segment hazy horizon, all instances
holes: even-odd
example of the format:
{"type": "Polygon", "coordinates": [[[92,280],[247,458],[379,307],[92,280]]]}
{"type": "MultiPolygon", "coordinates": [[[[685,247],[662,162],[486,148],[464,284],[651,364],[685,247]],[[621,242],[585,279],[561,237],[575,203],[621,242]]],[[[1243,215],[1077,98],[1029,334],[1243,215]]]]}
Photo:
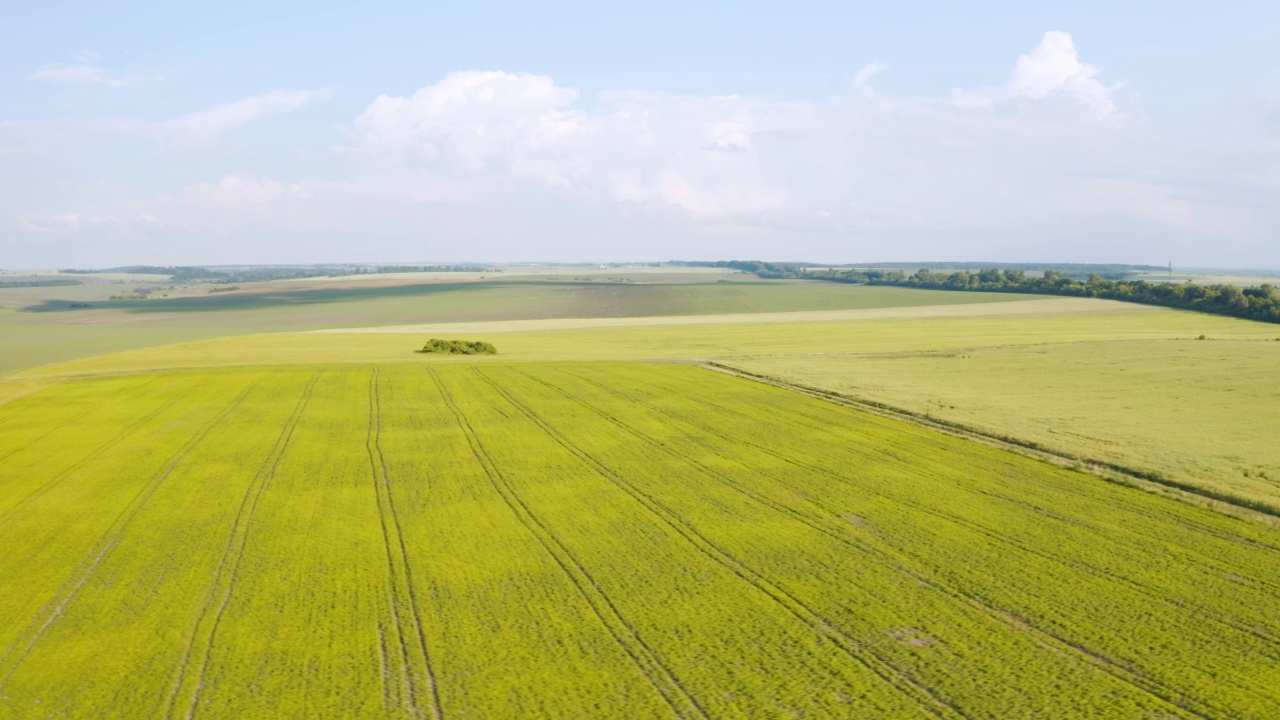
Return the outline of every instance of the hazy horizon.
{"type": "Polygon", "coordinates": [[[164,265],[396,263],[423,256],[434,262],[644,262],[737,259],[831,263],[905,262],[902,257],[960,258],[951,262],[1167,264],[1196,270],[1280,268],[1280,73],[1274,34],[1280,8],[1259,2],[1220,7],[1084,3],[1060,10],[1000,2],[961,8],[931,3],[860,10],[840,4],[648,6],[643,10],[559,4],[534,8],[515,4],[357,7],[333,3],[229,4],[197,9],[152,2],[45,4],[20,0],[0,12],[0,267],[29,269],[164,265]]]}

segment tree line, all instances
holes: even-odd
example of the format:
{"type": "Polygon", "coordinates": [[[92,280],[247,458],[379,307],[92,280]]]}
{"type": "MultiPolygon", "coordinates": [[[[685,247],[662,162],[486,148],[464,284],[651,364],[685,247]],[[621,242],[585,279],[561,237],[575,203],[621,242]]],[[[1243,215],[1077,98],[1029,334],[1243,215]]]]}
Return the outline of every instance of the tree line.
{"type": "Polygon", "coordinates": [[[1231,284],[1155,283],[1139,280],[1111,279],[1094,272],[1082,279],[1069,276],[1058,270],[1045,270],[1042,275],[1028,275],[1025,270],[990,267],[976,271],[962,270],[948,273],[922,269],[912,274],[897,270],[823,268],[801,263],[770,263],[758,261],[721,261],[696,265],[732,268],[754,273],[766,279],[798,278],[860,284],[960,291],[1004,292],[1101,298],[1203,312],[1280,324],[1280,290],[1270,284],[1241,288],[1231,284]]]}
{"type": "Polygon", "coordinates": [[[1112,280],[1093,273],[1085,280],[1068,277],[1057,271],[1047,270],[1040,277],[1029,276],[1022,270],[1002,270],[993,268],[974,272],[964,271],[945,273],[922,270],[910,275],[900,271],[832,271],[805,273],[820,279],[846,282],[950,290],[1027,293],[1099,298],[1176,308],[1262,321],[1280,323],[1280,291],[1271,283],[1242,289],[1230,284],[1199,285],[1189,282],[1181,284],[1148,282],[1143,280],[1112,280]]]}

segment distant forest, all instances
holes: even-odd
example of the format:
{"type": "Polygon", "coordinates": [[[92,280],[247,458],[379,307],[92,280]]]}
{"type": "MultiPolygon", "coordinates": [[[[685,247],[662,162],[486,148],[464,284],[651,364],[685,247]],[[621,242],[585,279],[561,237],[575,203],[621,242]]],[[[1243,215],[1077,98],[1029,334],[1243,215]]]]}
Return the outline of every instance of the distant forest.
{"type": "Polygon", "coordinates": [[[1005,292],[1101,298],[1204,312],[1280,324],[1280,291],[1270,283],[1242,289],[1230,284],[1197,285],[1189,282],[1182,284],[1110,279],[1095,270],[1114,267],[1113,273],[1129,269],[1149,269],[1154,266],[1035,266],[1036,270],[1043,269],[1043,277],[1027,277],[1025,269],[990,267],[976,271],[960,270],[951,273],[922,269],[911,275],[899,270],[853,269],[828,269],[823,266],[796,264],[778,264],[755,261],[725,261],[714,263],[687,263],[693,265],[732,268],[754,273],[763,278],[796,278],[849,283],[963,291],[1005,292]],[[1085,279],[1069,277],[1064,269],[1093,268],[1085,279]]]}

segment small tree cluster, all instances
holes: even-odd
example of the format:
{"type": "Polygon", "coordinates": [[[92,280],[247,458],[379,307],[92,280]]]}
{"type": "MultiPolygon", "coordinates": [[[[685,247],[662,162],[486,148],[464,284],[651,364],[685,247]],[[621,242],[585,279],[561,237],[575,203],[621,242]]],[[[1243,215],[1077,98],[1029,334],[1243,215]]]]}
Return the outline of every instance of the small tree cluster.
{"type": "Polygon", "coordinates": [[[424,353],[465,355],[494,354],[498,353],[495,346],[487,342],[479,341],[446,340],[433,338],[427,341],[423,348],[415,352],[424,353]]]}

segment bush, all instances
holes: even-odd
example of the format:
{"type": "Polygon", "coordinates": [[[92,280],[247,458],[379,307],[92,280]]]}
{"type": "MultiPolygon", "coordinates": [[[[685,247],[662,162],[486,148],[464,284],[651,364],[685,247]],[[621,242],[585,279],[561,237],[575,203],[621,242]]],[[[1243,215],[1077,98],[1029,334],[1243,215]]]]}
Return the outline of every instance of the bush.
{"type": "Polygon", "coordinates": [[[496,354],[496,348],[490,343],[479,341],[443,340],[434,338],[427,341],[421,350],[415,351],[421,353],[458,354],[463,355],[496,354]]]}

